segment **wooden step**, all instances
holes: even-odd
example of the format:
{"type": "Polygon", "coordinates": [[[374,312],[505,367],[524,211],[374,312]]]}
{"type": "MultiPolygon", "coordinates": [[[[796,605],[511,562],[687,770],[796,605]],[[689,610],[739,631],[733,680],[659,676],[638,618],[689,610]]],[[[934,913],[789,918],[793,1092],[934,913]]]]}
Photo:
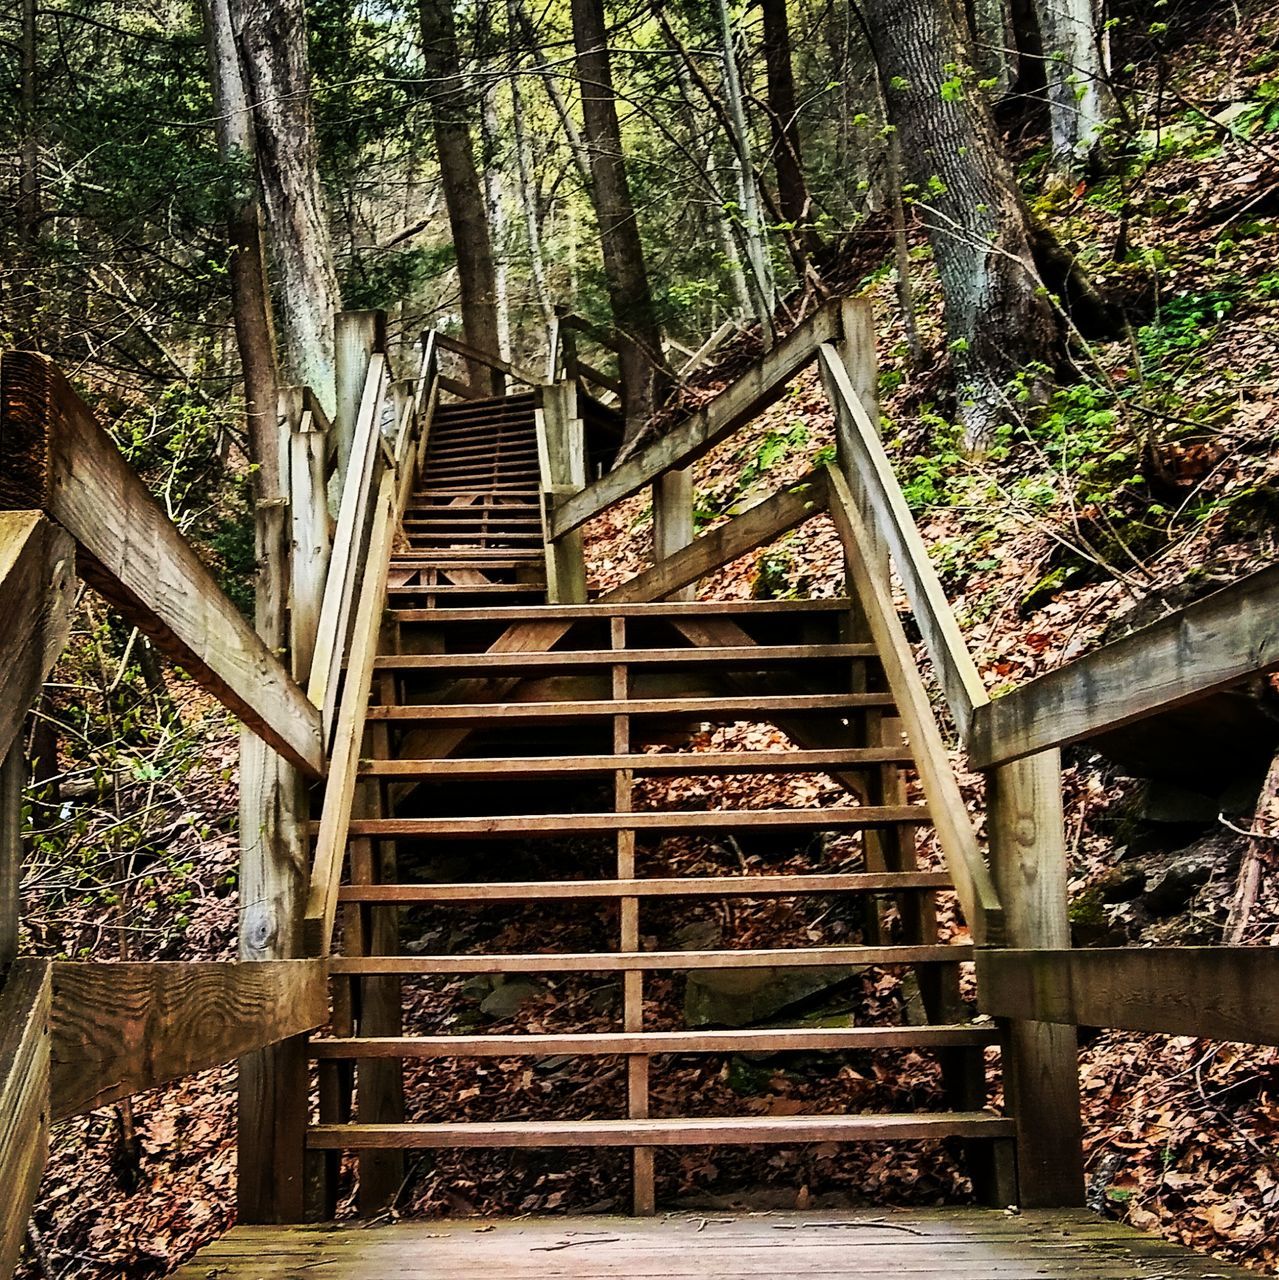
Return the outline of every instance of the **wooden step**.
{"type": "Polygon", "coordinates": [[[447,551],[395,551],[390,560],[392,568],[431,567],[480,568],[490,567],[490,562],[523,561],[538,563],[545,561],[544,553],[539,551],[515,549],[490,549],[476,548],[454,554],[447,551]]]}
{"type": "Polygon", "coordinates": [[[526,482],[516,482],[488,485],[480,489],[447,484],[435,485],[426,485],[414,492],[417,498],[439,497],[468,497],[496,495],[537,499],[538,491],[526,482]]]}
{"type": "Polygon", "coordinates": [[[492,621],[496,623],[532,621],[626,618],[666,618],[737,615],[836,613],[846,612],[850,606],[848,600],[690,601],[663,601],[648,603],[611,604],[605,598],[595,603],[579,605],[559,605],[555,604],[485,609],[458,609],[441,616],[430,610],[398,609],[392,612],[394,620],[402,623],[423,622],[461,622],[492,621]]]}
{"type": "Polygon", "coordinates": [[[542,536],[540,532],[523,532],[479,531],[429,532],[415,529],[407,535],[411,548],[426,548],[428,544],[441,544],[466,546],[466,539],[476,540],[481,538],[496,539],[523,544],[542,543],[542,536]]]}
{"type": "Polygon", "coordinates": [[[834,1142],[876,1142],[892,1140],[988,1139],[1013,1137],[1014,1123],[986,1111],[894,1114],[814,1115],[554,1121],[522,1121],[419,1124],[340,1124],[311,1126],[307,1135],[308,1146],[317,1149],[417,1149],[459,1147],[535,1148],[544,1147],[795,1144],[834,1142]]]}
{"type": "Polygon", "coordinates": [[[539,900],[614,899],[624,897],[747,897],[820,895],[846,893],[927,892],[951,888],[952,883],[948,872],[913,871],[909,872],[855,872],[816,874],[715,876],[600,880],[343,885],[339,890],[339,902],[409,905],[444,902],[489,902],[539,900]]]}
{"type": "Polygon", "coordinates": [[[392,1058],[419,1059],[486,1057],[606,1056],[640,1054],[714,1054],[857,1051],[906,1048],[925,1049],[986,1046],[999,1043],[999,1029],[992,1024],[935,1025],[728,1031],[658,1031],[635,1033],[580,1033],[365,1037],[311,1039],[309,1048],[311,1058],[319,1060],[392,1058]]]}
{"type": "Polygon", "coordinates": [[[475,954],[333,957],[328,968],[332,975],[428,975],[522,973],[598,973],[667,970],[673,971],[769,968],[820,968],[844,966],[855,968],[964,962],[973,959],[973,947],[964,945],[908,945],[783,948],[741,950],[504,954],[475,954]]]}
{"type": "MultiPolygon", "coordinates": [[[[352,819],[348,829],[351,836],[387,839],[436,837],[479,838],[510,836],[551,836],[586,832],[723,830],[766,827],[826,830],[875,828],[898,825],[926,825],[930,823],[927,805],[872,806],[863,805],[847,808],[710,810],[706,811],[644,811],[421,818],[382,818],[352,819]]],[[[318,823],[311,823],[312,830],[318,830],[318,823]]]]}
{"type": "MultiPolygon", "coordinates": [[[[525,515],[520,508],[513,508],[503,514],[469,514],[468,508],[441,508],[430,516],[406,515],[401,522],[406,529],[418,527],[438,527],[445,524],[460,527],[477,526],[483,528],[540,526],[541,520],[539,514],[525,515]]],[[[532,512],[536,508],[527,508],[532,512]]]]}
{"type": "MultiPolygon", "coordinates": [[[[529,594],[545,594],[545,584],[520,582],[516,583],[441,584],[423,585],[402,584],[388,587],[388,596],[403,597],[429,595],[461,596],[470,595],[491,595],[512,593],[529,594]]],[[[416,611],[438,615],[452,612],[446,606],[442,608],[416,611]]]]}
{"type": "MultiPolygon", "coordinates": [[[[516,720],[556,722],[585,718],[611,717],[622,714],[634,716],[684,716],[724,721],[741,720],[767,715],[798,716],[815,713],[842,713],[869,708],[891,708],[895,704],[889,692],[762,696],[738,696],[511,703],[436,704],[405,704],[369,707],[368,719],[407,721],[433,720],[473,722],[516,720]]],[[[448,588],[413,587],[414,593],[448,588]]]]}
{"type": "Polygon", "coordinates": [[[889,763],[909,763],[914,758],[905,746],[756,752],[676,752],[536,757],[417,759],[382,759],[361,761],[360,772],[364,776],[446,780],[459,777],[497,777],[520,778],[544,775],[605,774],[621,769],[643,774],[764,773],[819,771],[837,767],[889,763]]]}
{"type": "Polygon", "coordinates": [[[873,644],[842,644],[712,646],[644,649],[521,651],[448,654],[408,654],[378,655],[374,660],[375,670],[447,670],[452,673],[481,670],[525,670],[529,668],[563,668],[584,666],[710,664],[727,664],[751,666],[847,658],[868,659],[878,656],[873,644]]]}

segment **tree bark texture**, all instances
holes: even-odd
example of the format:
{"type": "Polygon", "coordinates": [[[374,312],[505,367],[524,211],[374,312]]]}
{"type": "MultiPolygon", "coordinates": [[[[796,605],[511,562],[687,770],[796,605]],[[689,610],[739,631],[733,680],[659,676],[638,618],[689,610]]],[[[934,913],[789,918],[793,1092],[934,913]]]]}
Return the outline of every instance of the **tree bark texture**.
{"type": "Polygon", "coordinates": [[[1077,170],[1088,165],[1103,140],[1106,124],[1114,114],[1115,104],[1110,86],[1105,34],[1104,0],[1033,0],[1043,48],[1054,159],[1066,170],[1077,170]]]}
{"type": "Polygon", "coordinates": [[[325,199],[319,175],[318,153],[313,116],[304,0],[229,0],[246,86],[251,102],[270,257],[276,271],[284,344],[284,363],[290,381],[310,386],[327,413],[334,412],[335,376],[333,318],[341,304],[325,199]]]}
{"type": "Polygon", "coordinates": [[[803,164],[792,62],[791,38],[786,0],[761,0],[764,56],[778,202],[785,219],[794,225],[794,237],[808,261],[821,248],[813,223],[803,164]]]}
{"type": "Polygon", "coordinates": [[[943,288],[945,320],[956,368],[959,411],[969,449],[980,452],[1005,412],[1005,386],[1016,374],[1031,369],[1049,370],[1056,359],[1060,328],[1032,260],[1028,214],[994,129],[989,107],[976,86],[972,51],[949,0],[869,0],[866,7],[881,72],[890,122],[898,132],[905,179],[928,233],[943,288]]]}
{"type": "MultiPolygon", "coordinates": [[[[424,66],[428,82],[427,99],[457,262],[464,338],[471,346],[496,355],[500,350],[495,262],[483,191],[475,159],[470,122],[475,106],[465,86],[451,0],[421,0],[420,13],[424,66]]],[[[478,362],[469,363],[468,374],[472,385],[500,396],[503,388],[502,376],[478,362]]]]}
{"type": "Polygon", "coordinates": [[[584,124],[592,171],[592,194],[600,232],[604,267],[615,327],[622,341],[620,364],[626,413],[625,445],[638,439],[670,381],[661,342],[661,334],[649,284],[643,250],[624,161],[606,35],[602,0],[572,0],[572,21],[584,124]]]}

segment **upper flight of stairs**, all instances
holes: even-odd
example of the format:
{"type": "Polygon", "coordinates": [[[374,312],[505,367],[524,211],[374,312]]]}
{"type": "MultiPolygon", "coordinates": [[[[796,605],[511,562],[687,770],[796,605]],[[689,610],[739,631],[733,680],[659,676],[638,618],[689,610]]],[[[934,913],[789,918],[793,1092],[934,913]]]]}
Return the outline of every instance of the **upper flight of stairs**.
{"type": "Polygon", "coordinates": [[[393,602],[422,604],[484,602],[545,597],[545,574],[533,392],[520,395],[441,406],[436,409],[423,470],[424,482],[413,494],[402,519],[406,545],[392,559],[389,594],[393,602]]]}
{"type": "Polygon", "coordinates": [[[931,825],[882,666],[845,600],[542,605],[532,401],[529,397],[442,409],[405,529],[412,551],[395,553],[381,653],[375,664],[362,808],[352,822],[348,881],[341,890],[342,954],[332,961],[336,1011],[331,1035],[310,1042],[321,1069],[321,1119],[307,1135],[312,1149],[360,1152],[361,1203],[371,1211],[392,1196],[404,1178],[403,1148],[629,1147],[636,1211],[653,1210],[655,1146],[962,1139],[978,1193],[1005,1197],[1011,1123],[987,1109],[985,1056],[998,1034],[961,999],[961,968],[973,951],[938,935],[938,902],[951,883],[920,837],[931,825]],[[821,1114],[704,1114],[696,1099],[672,1109],[661,1076],[691,1056],[796,1053],[829,1053],[831,1075],[891,1052],[936,1055],[943,1109],[869,1112],[832,1102],[821,1114]],[[681,1027],[671,985],[694,971],[846,967],[849,986],[909,973],[914,996],[891,1001],[897,1019],[855,1026],[681,1027]],[[472,1058],[504,1076],[565,1055],[622,1062],[625,1082],[615,1112],[574,1119],[493,1113],[469,1122],[442,1102],[425,1071],[432,1061],[472,1058]],[[448,1029],[458,985],[481,975],[535,974],[559,984],[612,973],[611,1022],[499,1033],[448,1029]],[[690,945],[678,930],[687,919],[748,921],[750,947],[690,945]],[[481,944],[529,910],[545,913],[536,945],[519,952],[481,944]],[[759,732],[716,733],[716,727],[771,724],[779,728],[759,750],[759,732]],[[341,1100],[355,1070],[356,1107],[341,1100]]]}

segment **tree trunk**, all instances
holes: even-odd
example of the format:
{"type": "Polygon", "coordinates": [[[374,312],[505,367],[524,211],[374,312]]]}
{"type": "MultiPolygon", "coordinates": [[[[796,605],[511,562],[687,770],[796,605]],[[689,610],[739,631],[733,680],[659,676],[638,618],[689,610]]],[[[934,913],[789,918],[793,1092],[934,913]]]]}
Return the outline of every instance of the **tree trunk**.
{"type": "Polygon", "coordinates": [[[670,382],[624,161],[608,51],[602,0],[572,0],[572,21],[586,138],[591,159],[593,200],[600,232],[604,268],[615,324],[623,347],[620,358],[626,416],[624,448],[638,440],[670,382]]]}
{"type": "Polygon", "coordinates": [[[286,372],[292,381],[310,386],[328,413],[335,407],[335,368],[333,318],[341,305],[326,205],[319,172],[313,115],[304,0],[229,0],[246,88],[251,100],[270,258],[277,272],[286,372]]]}
{"type": "MultiPolygon", "coordinates": [[[[497,355],[500,347],[497,312],[495,263],[483,192],[476,166],[469,122],[473,106],[465,89],[451,0],[421,0],[420,11],[424,65],[429,86],[427,98],[458,268],[464,338],[473,347],[497,355]]],[[[473,361],[468,367],[471,384],[500,396],[504,385],[501,374],[473,361]]]]}
{"type": "Polygon", "coordinates": [[[786,220],[794,225],[794,236],[803,253],[806,265],[821,247],[812,219],[810,202],[804,173],[792,63],[791,39],[786,0],[761,0],[763,43],[778,203],[786,220]]]}
{"type": "Polygon", "coordinates": [[[1103,0],[1033,0],[1043,48],[1054,160],[1067,172],[1084,168],[1094,159],[1115,106],[1110,84],[1103,0]]]}
{"type": "Polygon", "coordinates": [[[494,248],[495,305],[497,328],[497,354],[509,362],[512,354],[509,294],[509,258],[508,235],[502,165],[498,162],[499,126],[497,107],[497,81],[493,80],[482,93],[481,127],[484,162],[484,188],[490,237],[494,248]]]}
{"type": "MultiPolygon", "coordinates": [[[[770,346],[773,338],[772,315],[776,300],[774,281],[759,203],[749,132],[735,51],[734,33],[726,0],[717,0],[725,87],[731,125],[730,138],[735,154],[735,169],[747,246],[748,282],[755,300],[765,346],[770,346]]],[[[799,273],[802,282],[803,274],[801,266],[799,273]]]]}
{"type": "Polygon", "coordinates": [[[23,0],[21,38],[21,145],[18,210],[18,225],[20,238],[27,243],[35,240],[39,216],[39,191],[37,113],[38,96],[37,73],[37,15],[36,0],[23,0]]]}
{"type": "Polygon", "coordinates": [[[1060,332],[1056,315],[1044,293],[1032,257],[1028,214],[993,126],[988,105],[975,84],[972,53],[948,0],[869,0],[866,6],[891,122],[898,132],[905,178],[928,233],[943,288],[945,322],[956,366],[959,413],[969,449],[980,453],[1005,414],[1005,386],[1019,372],[1030,371],[1042,396],[1057,354],[1060,332]]]}

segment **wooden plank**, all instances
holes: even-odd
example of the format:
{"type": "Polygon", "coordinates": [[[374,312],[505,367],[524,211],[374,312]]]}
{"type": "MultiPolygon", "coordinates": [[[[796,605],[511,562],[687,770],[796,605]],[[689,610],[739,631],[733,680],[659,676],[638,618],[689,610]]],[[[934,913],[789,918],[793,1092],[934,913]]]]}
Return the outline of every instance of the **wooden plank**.
{"type": "Polygon", "coordinates": [[[728,1031],[654,1031],[638,1033],[586,1033],[364,1037],[311,1039],[310,1051],[314,1059],[369,1058],[429,1058],[582,1055],[768,1053],[804,1051],[870,1051],[895,1048],[931,1048],[992,1045],[999,1040],[995,1025],[978,1026],[959,1024],[943,1026],[906,1026],[728,1031]]]}
{"type": "Polygon", "coordinates": [[[475,1147],[509,1148],[690,1145],[705,1146],[768,1143],[794,1144],[835,1141],[935,1140],[946,1137],[990,1138],[1010,1135],[1011,1123],[986,1112],[832,1115],[793,1115],[781,1117],[652,1118],[646,1119],[452,1123],[434,1124],[312,1126],[307,1138],[311,1147],[353,1149],[371,1146],[412,1148],[475,1147]]]}
{"type": "Polygon", "coordinates": [[[340,311],[335,318],[336,407],[333,420],[333,433],[336,450],[335,491],[331,495],[331,510],[334,515],[338,513],[344,482],[351,469],[351,455],[355,443],[356,429],[370,359],[374,352],[385,351],[387,344],[387,317],[383,310],[340,311]]]}
{"type": "Polygon", "coordinates": [[[833,466],[829,470],[831,510],[845,550],[849,570],[915,757],[915,766],[924,789],[943,853],[972,934],[977,943],[996,943],[1002,935],[1002,907],[982,855],[931,708],[928,697],[886,583],[875,573],[867,554],[868,537],[843,475],[833,466]]]}
{"type": "Polygon", "coordinates": [[[0,1189],[0,1276],[11,1277],[16,1267],[48,1154],[50,1111],[49,1065],[50,1061],[49,1013],[51,988],[48,961],[21,960],[14,963],[0,992],[0,1189]]]}
{"type": "Polygon", "coordinates": [[[487,392],[477,389],[469,384],[441,373],[437,376],[440,388],[468,401],[481,400],[487,398],[487,392]]]}
{"type": "Polygon", "coordinates": [[[961,737],[966,738],[976,708],[989,702],[985,689],[880,440],[878,432],[834,347],[824,346],[819,353],[822,372],[840,427],[840,445],[847,453],[867,508],[860,511],[869,546],[881,538],[892,557],[961,737]]]}
{"type": "Polygon", "coordinates": [[[206,689],[282,755],[315,777],[324,772],[318,713],[278,659],[264,645],[56,367],[36,352],[9,352],[0,363],[0,508],[42,509],[76,540],[80,575],[206,689]]]}
{"type": "Polygon", "coordinates": [[[362,565],[361,550],[378,480],[380,417],[387,380],[386,358],[376,351],[370,358],[352,444],[350,464],[344,478],[341,502],[333,541],[307,691],[312,702],[320,708],[326,743],[331,729],[337,701],[340,668],[350,627],[350,614],[362,565]]]}
{"type": "Polygon", "coordinates": [[[326,464],[329,448],[328,437],[321,427],[323,415],[308,388],[292,388],[281,391],[281,417],[291,427],[288,448],[289,511],[291,527],[289,626],[290,630],[290,659],[294,679],[307,679],[311,666],[331,548],[326,481],[326,464]]]}
{"type": "Polygon", "coordinates": [[[1167,711],[1279,665],[1279,566],[1270,566],[1179,610],[1157,622],[1037,678],[990,703],[976,714],[968,744],[969,757],[975,767],[986,768],[1054,747],[1082,741],[1162,711],[1167,711]]]}
{"type": "Polygon", "coordinates": [[[74,548],[70,535],[49,522],[40,511],[0,511],[0,596],[5,604],[6,624],[0,631],[0,759],[7,754],[42,686],[67,641],[75,591],[74,548]]]}
{"type": "Polygon", "coordinates": [[[984,1011],[1000,1016],[1079,1026],[1104,1027],[1270,1045],[1279,1044],[1279,948],[1218,946],[1149,948],[1023,949],[982,952],[978,964],[979,1000],[984,1011]]]}
{"type": "Polygon", "coordinates": [[[726,809],[702,811],[664,811],[577,813],[431,818],[363,819],[352,820],[348,828],[351,835],[378,837],[432,837],[479,838],[516,835],[553,837],[572,832],[613,832],[621,830],[666,831],[727,830],[748,828],[855,829],[896,824],[928,824],[931,820],[928,805],[873,806],[863,805],[848,808],[832,807],[805,809],[726,809]]]}
{"type": "Polygon", "coordinates": [[[804,645],[776,645],[745,644],[738,646],[628,649],[619,651],[601,650],[559,650],[551,652],[524,651],[467,653],[377,655],[374,664],[376,670],[445,670],[453,672],[613,665],[617,663],[632,665],[665,665],[727,663],[747,666],[847,658],[871,659],[877,655],[873,645],[832,643],[804,645]]]}
{"type": "Polygon", "coordinates": [[[396,608],[391,615],[395,621],[403,623],[430,623],[436,625],[482,621],[505,622],[621,617],[634,618],[664,618],[690,614],[697,617],[730,614],[756,615],[782,613],[799,614],[844,613],[851,603],[845,598],[802,600],[708,600],[690,601],[668,600],[622,603],[609,598],[596,603],[580,605],[534,605],[496,606],[484,609],[468,608],[428,609],[396,608]]]}
{"type": "Polygon", "coordinates": [[[643,878],[636,879],[357,885],[343,886],[339,891],[339,902],[391,902],[402,903],[598,899],[623,897],[772,896],[794,896],[831,893],[927,891],[950,888],[950,878],[945,872],[848,872],[844,873],[643,878]]]}
{"type": "Polygon", "coordinates": [[[457,338],[449,336],[438,330],[433,330],[434,340],[440,347],[497,371],[514,377],[519,381],[533,387],[542,386],[542,380],[533,372],[500,357],[483,351],[457,338]]]}
{"type": "Polygon", "coordinates": [[[93,1109],[168,1081],[222,1064],[251,1051],[324,1025],[328,1019],[327,973],[323,962],[316,960],[281,960],[254,962],[55,962],[53,967],[51,1113],[57,1119],[93,1109]]]}
{"type": "Polygon", "coordinates": [[[973,959],[973,948],[960,945],[892,945],[884,946],[811,947],[784,949],[744,949],[708,952],[666,951],[575,953],[426,955],[358,958],[334,957],[329,968],[332,974],[397,973],[406,975],[495,973],[624,972],[654,970],[679,971],[717,969],[860,967],[941,963],[950,964],[973,959]]]}
{"type": "Polygon", "coordinates": [[[666,471],[688,467],[717,443],[750,421],[781,395],[788,382],[814,359],[821,344],[839,337],[839,313],[836,305],[827,304],[769,351],[762,359],[702,410],[697,411],[651,445],[567,501],[554,512],[553,533],[557,538],[585,523],[595,515],[643,488],[666,471]]]}
{"type": "MultiPolygon", "coordinates": [[[[1004,911],[1005,943],[1010,946],[1070,947],[1070,935],[1061,773],[1058,752],[1049,752],[992,770],[987,777],[987,825],[992,873],[1004,911]]],[[[1073,1031],[1041,1021],[1018,1019],[1007,1025],[1003,1055],[1007,1108],[1017,1124],[1017,1176],[1020,1203],[1036,1208],[1076,1205],[1083,1202],[1084,1176],[1077,1048],[1073,1031]]]]}
{"type": "Polygon", "coordinates": [[[555,507],[568,496],[580,491],[586,483],[586,452],[584,424],[578,408],[575,383],[566,382],[545,388],[534,420],[542,496],[541,523],[546,556],[547,599],[556,604],[581,604],[588,598],[582,534],[580,530],[553,538],[551,527],[555,507]]]}
{"type": "Polygon", "coordinates": [[[309,955],[328,954],[336,913],[336,892],[342,871],[371,688],[374,654],[380,633],[394,523],[395,477],[391,470],[384,471],[375,501],[373,521],[340,710],[336,725],[334,752],[320,820],[303,923],[303,941],[309,955]]]}
{"type": "MultiPolygon", "coordinates": [[[[653,536],[653,558],[656,565],[694,542],[694,471],[692,467],[666,473],[652,484],[653,536]]],[[[690,601],[696,598],[696,583],[691,583],[675,593],[677,599],[690,601]]]]}
{"type": "Polygon", "coordinates": [[[823,771],[831,767],[875,763],[909,763],[913,757],[905,746],[816,750],[709,752],[704,751],[629,753],[621,755],[475,758],[369,760],[361,762],[361,775],[442,780],[460,777],[500,777],[513,778],[578,774],[606,774],[621,768],[643,774],[768,773],[823,771]]]}
{"type": "Polygon", "coordinates": [[[767,544],[826,509],[828,498],[823,472],[811,472],[799,481],[783,488],[741,514],[718,526],[611,591],[600,601],[603,605],[659,599],[673,593],[757,548],[767,544]]]}

